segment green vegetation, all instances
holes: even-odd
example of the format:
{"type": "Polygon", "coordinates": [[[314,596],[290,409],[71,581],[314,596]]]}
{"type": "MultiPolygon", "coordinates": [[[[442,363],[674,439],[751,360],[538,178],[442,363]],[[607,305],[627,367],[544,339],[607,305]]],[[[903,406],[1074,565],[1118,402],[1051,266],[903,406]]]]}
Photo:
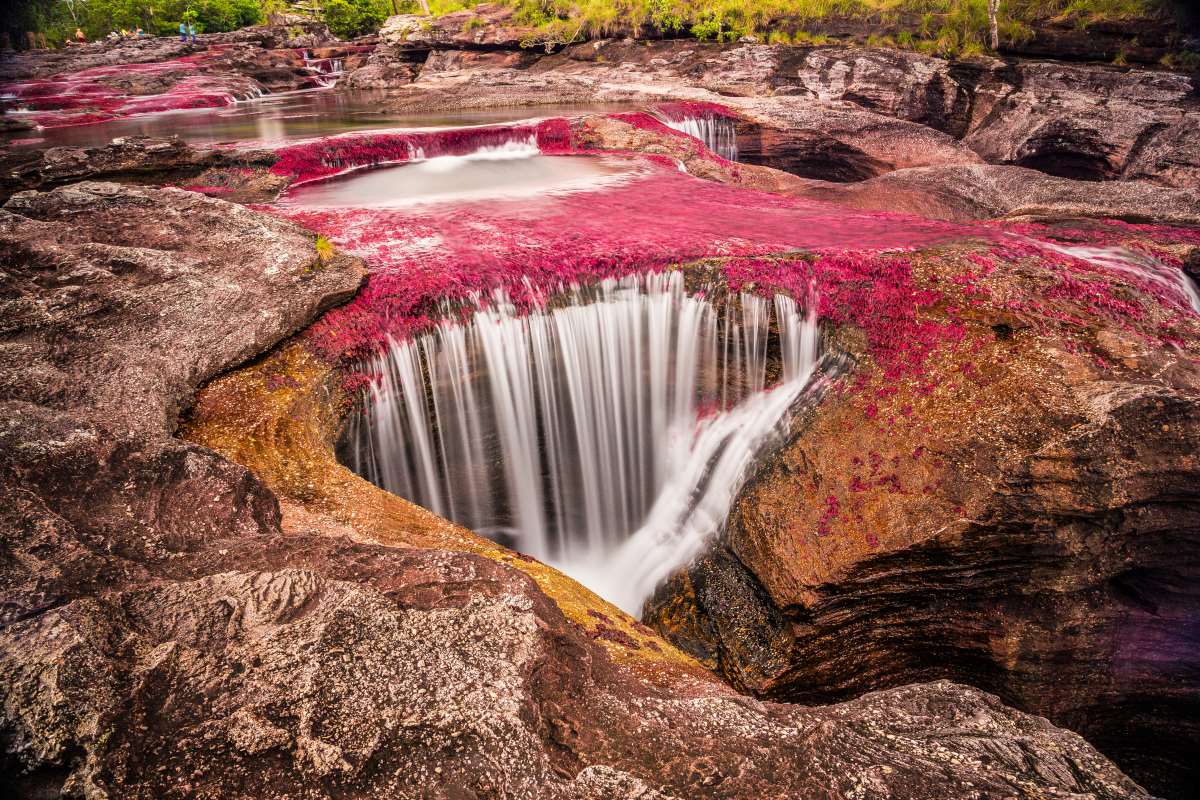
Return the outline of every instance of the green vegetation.
{"type": "MultiPolygon", "coordinates": [[[[543,40],[568,41],[577,36],[602,36],[634,28],[669,36],[689,33],[701,41],[733,41],[747,35],[775,43],[820,43],[824,37],[812,31],[822,19],[834,16],[856,17],[879,26],[880,32],[871,37],[873,44],[919,50],[944,55],[967,55],[985,50],[988,34],[987,0],[505,0],[516,7],[519,22],[543,29],[543,40]]],[[[1166,0],[1001,0],[999,22],[1001,41],[1020,41],[1031,36],[1030,21],[1058,17],[1070,19],[1083,26],[1102,20],[1142,15],[1158,9],[1166,0]]]]}
{"type": "MultiPolygon", "coordinates": [[[[633,30],[669,36],[692,36],[702,41],[733,41],[748,35],[773,43],[820,44],[829,40],[820,33],[820,20],[834,16],[853,17],[878,28],[867,43],[943,55],[966,55],[983,51],[988,43],[987,0],[499,0],[515,6],[517,22],[537,30],[528,43],[563,42],[633,30]]],[[[79,26],[91,40],[114,30],[142,28],[149,34],[174,35],[180,20],[193,15],[199,32],[228,31],[263,21],[268,11],[285,9],[283,0],[35,0],[18,6],[18,15],[5,26],[20,41],[25,30],[43,31],[52,43],[62,43],[79,26]]],[[[1048,18],[1068,19],[1083,27],[1098,21],[1138,16],[1154,11],[1173,0],[1000,0],[999,40],[1016,43],[1032,36],[1031,21],[1048,18]]],[[[338,37],[351,38],[375,31],[393,13],[420,13],[421,0],[320,0],[321,16],[338,37]]],[[[475,0],[428,0],[432,15],[439,16],[472,7],[475,0]]],[[[466,22],[463,30],[482,23],[466,22]]]]}
{"type": "MultiPolygon", "coordinates": [[[[50,44],[59,45],[72,36],[78,26],[90,40],[102,38],[112,31],[133,31],[140,27],[149,35],[176,35],[180,21],[192,20],[198,32],[218,32],[234,30],[263,22],[271,11],[287,10],[283,0],[32,0],[18,5],[9,19],[4,20],[2,27],[15,41],[22,42],[25,30],[44,32],[50,44]]],[[[388,16],[397,13],[417,13],[420,8],[418,0],[321,0],[320,5],[322,18],[334,33],[343,38],[351,38],[377,30],[388,16]]],[[[463,3],[451,0],[452,6],[444,1],[431,4],[436,14],[463,7],[463,3]]]]}
{"type": "Polygon", "coordinates": [[[318,261],[320,265],[327,265],[333,258],[335,254],[335,247],[331,241],[323,235],[317,235],[314,246],[317,254],[318,261]]]}
{"type": "Polygon", "coordinates": [[[73,36],[76,27],[81,28],[89,40],[101,38],[114,30],[132,31],[140,27],[149,35],[176,35],[181,20],[192,18],[198,32],[228,31],[259,23],[264,19],[263,3],[258,0],[33,0],[17,6],[15,15],[4,27],[16,36],[25,30],[42,31],[52,44],[59,44],[73,36]]]}
{"type": "Polygon", "coordinates": [[[388,16],[394,13],[391,0],[323,0],[321,7],[321,16],[333,34],[343,39],[350,39],[373,32],[379,29],[388,16]]]}

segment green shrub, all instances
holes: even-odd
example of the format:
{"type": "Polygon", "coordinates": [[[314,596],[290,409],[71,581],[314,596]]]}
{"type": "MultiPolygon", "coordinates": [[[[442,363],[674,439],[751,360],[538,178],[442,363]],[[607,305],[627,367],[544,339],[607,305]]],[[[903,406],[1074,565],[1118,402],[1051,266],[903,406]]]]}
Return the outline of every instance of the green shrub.
{"type": "Polygon", "coordinates": [[[333,34],[343,39],[350,39],[377,31],[390,13],[390,4],[385,5],[381,0],[325,0],[321,13],[322,19],[333,34]]]}

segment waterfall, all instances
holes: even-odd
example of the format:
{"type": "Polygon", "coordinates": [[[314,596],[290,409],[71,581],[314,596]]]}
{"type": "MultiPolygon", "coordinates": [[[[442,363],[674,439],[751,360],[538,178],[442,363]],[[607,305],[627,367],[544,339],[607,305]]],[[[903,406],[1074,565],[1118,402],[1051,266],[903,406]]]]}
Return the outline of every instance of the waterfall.
{"type": "Polygon", "coordinates": [[[474,312],[468,324],[446,323],[415,339],[393,342],[365,368],[378,375],[362,413],[351,418],[344,447],[351,468],[384,488],[561,568],[634,613],[659,580],[691,557],[720,526],[757,453],[785,427],[788,413],[808,385],[817,358],[817,319],[789,297],[764,298],[746,293],[726,299],[724,315],[708,297],[685,293],[681,272],[666,272],[568,289],[566,301],[520,315],[502,294],[474,312]],[[772,347],[777,348],[780,375],[768,376],[772,347]],[[770,338],[773,307],[777,339],[770,338]],[[780,380],[766,390],[769,376],[780,380]]]}
{"type": "Polygon", "coordinates": [[[713,152],[729,161],[737,161],[738,152],[735,122],[726,116],[708,115],[695,116],[689,115],[676,119],[661,117],[664,124],[671,128],[699,139],[713,152]]]}
{"type": "Polygon", "coordinates": [[[302,54],[305,70],[311,73],[311,79],[318,88],[332,88],[344,72],[344,59],[334,58],[312,58],[309,50],[303,50],[302,54]]]}
{"type": "Polygon", "coordinates": [[[462,154],[428,154],[425,147],[409,145],[409,158],[411,162],[424,161],[430,169],[437,171],[451,171],[467,163],[475,161],[505,161],[530,158],[541,154],[535,134],[520,135],[514,131],[514,137],[495,145],[483,145],[470,152],[462,154]]]}
{"type": "Polygon", "coordinates": [[[1181,304],[1200,314],[1200,291],[1195,283],[1181,266],[1166,264],[1148,255],[1121,247],[1102,247],[1086,245],[1066,245],[1053,242],[1025,238],[1040,248],[1082,260],[1111,271],[1125,274],[1158,286],[1168,294],[1177,296],[1181,304]]]}

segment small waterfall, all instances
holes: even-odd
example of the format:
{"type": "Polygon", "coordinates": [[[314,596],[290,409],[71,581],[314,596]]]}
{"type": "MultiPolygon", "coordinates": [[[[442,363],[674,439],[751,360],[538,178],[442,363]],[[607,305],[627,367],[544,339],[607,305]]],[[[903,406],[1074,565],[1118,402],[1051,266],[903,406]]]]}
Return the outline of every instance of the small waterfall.
{"type": "Polygon", "coordinates": [[[1048,241],[1029,239],[1039,247],[1085,261],[1114,272],[1122,273],[1158,286],[1169,295],[1176,295],[1181,303],[1200,315],[1200,293],[1195,282],[1180,267],[1166,264],[1143,253],[1120,247],[1101,247],[1085,245],[1066,245],[1048,241]]]}
{"type": "Polygon", "coordinates": [[[469,324],[446,323],[416,340],[395,341],[366,367],[377,375],[364,411],[351,419],[343,449],[352,468],[384,488],[567,571],[634,613],[659,579],[691,557],[720,526],[757,453],[783,429],[788,413],[807,386],[817,358],[817,320],[788,296],[768,300],[748,293],[728,299],[724,315],[707,297],[686,294],[678,271],[603,282],[595,287],[571,287],[567,303],[519,315],[503,294],[475,312],[469,324]],[[781,381],[767,391],[773,305],[781,381]]]}
{"type": "Polygon", "coordinates": [[[313,58],[310,51],[304,50],[302,54],[304,69],[312,74],[311,79],[318,88],[332,88],[344,72],[344,59],[334,58],[313,58]]]}
{"type": "Polygon", "coordinates": [[[699,139],[710,150],[726,160],[734,161],[738,160],[738,151],[735,121],[727,117],[715,115],[683,116],[675,120],[665,115],[660,118],[668,127],[699,139]]]}
{"type": "Polygon", "coordinates": [[[409,145],[409,161],[424,161],[432,169],[440,171],[451,171],[463,164],[474,161],[506,161],[516,159],[530,158],[542,154],[534,134],[515,134],[514,137],[495,145],[484,145],[470,152],[462,154],[449,154],[427,153],[426,147],[409,145]]]}

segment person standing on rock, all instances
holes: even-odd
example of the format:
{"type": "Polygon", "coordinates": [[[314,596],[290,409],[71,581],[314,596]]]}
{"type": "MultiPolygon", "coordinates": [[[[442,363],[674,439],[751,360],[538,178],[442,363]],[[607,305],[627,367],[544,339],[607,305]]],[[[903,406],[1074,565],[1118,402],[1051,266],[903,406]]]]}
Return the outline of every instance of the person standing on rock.
{"type": "Polygon", "coordinates": [[[190,20],[187,24],[187,30],[190,37],[191,42],[194,43],[197,41],[197,35],[195,25],[190,20]]]}
{"type": "Polygon", "coordinates": [[[181,21],[179,25],[180,42],[187,42],[187,31],[188,27],[187,22],[181,21]]]}
{"type": "Polygon", "coordinates": [[[85,44],[87,41],[86,36],[81,28],[77,27],[74,36],[77,43],[81,44],[85,44]]]}

